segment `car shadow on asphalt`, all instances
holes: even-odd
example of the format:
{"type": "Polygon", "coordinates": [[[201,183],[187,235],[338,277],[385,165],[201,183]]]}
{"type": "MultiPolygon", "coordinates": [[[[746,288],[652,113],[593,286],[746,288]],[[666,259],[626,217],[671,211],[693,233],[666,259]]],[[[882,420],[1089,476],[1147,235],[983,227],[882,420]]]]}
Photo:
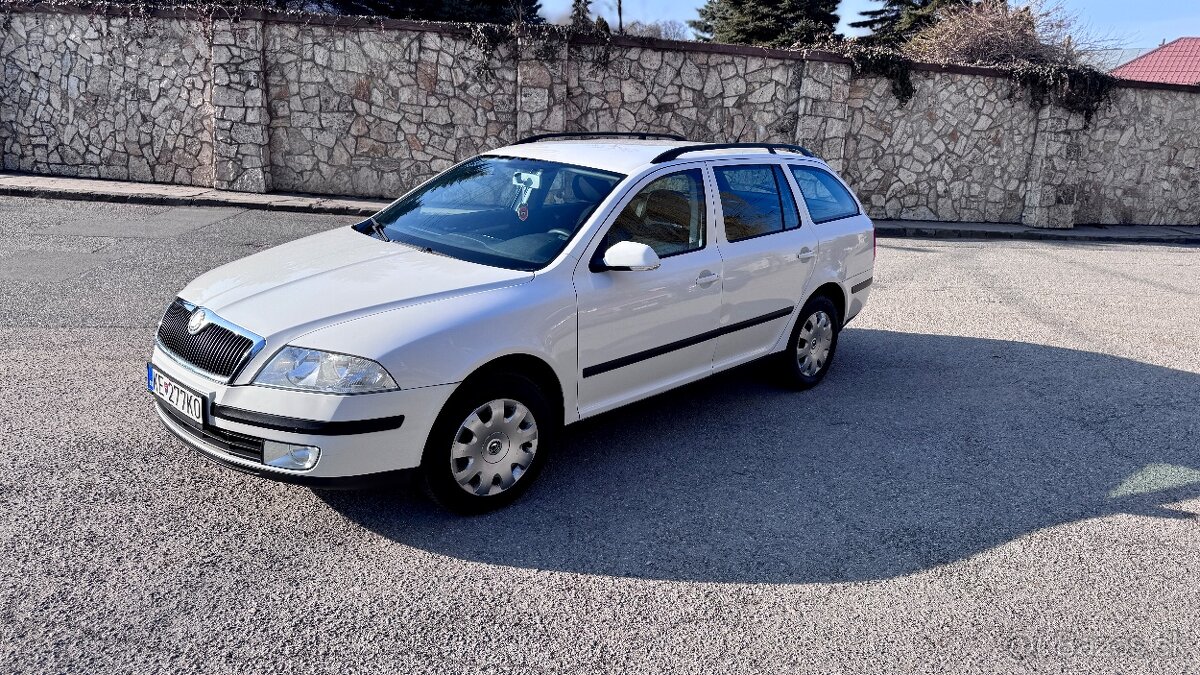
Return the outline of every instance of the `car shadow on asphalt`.
{"type": "Polygon", "coordinates": [[[843,335],[835,367],[822,385],[809,392],[792,392],[774,384],[769,361],[737,369],[569,427],[567,444],[524,498],[505,510],[469,519],[445,513],[410,491],[319,492],[321,498],[349,519],[403,544],[456,558],[527,568],[656,579],[754,583],[793,583],[887,579],[956,561],[1053,525],[1120,513],[1150,517],[1193,518],[1196,514],[1171,508],[1171,502],[1200,497],[1200,375],[1106,355],[1016,342],[850,328],[843,335]]]}

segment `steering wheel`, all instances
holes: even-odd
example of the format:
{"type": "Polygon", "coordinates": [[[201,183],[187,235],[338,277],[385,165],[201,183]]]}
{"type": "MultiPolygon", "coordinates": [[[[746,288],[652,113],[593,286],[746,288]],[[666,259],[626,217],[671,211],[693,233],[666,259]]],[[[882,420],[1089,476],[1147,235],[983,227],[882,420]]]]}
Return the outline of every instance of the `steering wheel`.
{"type": "Polygon", "coordinates": [[[564,239],[568,239],[572,236],[571,232],[563,228],[554,228],[547,231],[548,234],[555,234],[564,239]]]}

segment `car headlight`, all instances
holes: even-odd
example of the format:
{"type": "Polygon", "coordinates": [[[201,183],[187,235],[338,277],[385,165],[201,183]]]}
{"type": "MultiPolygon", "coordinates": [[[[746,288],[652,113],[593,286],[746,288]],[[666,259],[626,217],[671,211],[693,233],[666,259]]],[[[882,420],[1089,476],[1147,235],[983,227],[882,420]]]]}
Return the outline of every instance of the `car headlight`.
{"type": "Polygon", "coordinates": [[[367,393],[396,389],[397,385],[388,372],[375,361],[355,356],[291,346],[287,346],[277,353],[255,378],[255,384],[300,390],[344,394],[367,393]]]}

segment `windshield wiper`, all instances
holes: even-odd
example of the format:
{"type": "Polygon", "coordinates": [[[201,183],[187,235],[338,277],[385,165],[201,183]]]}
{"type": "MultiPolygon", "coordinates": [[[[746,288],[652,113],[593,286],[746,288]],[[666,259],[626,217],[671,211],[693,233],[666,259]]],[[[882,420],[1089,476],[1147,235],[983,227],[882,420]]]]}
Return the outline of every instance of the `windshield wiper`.
{"type": "Polygon", "coordinates": [[[437,256],[455,258],[455,256],[436,250],[430,246],[408,242],[400,239],[397,243],[421,252],[437,256]]]}
{"type": "Polygon", "coordinates": [[[368,220],[370,224],[370,230],[373,235],[386,242],[390,242],[392,241],[385,231],[385,227],[376,220],[373,216],[369,216],[368,220]]]}

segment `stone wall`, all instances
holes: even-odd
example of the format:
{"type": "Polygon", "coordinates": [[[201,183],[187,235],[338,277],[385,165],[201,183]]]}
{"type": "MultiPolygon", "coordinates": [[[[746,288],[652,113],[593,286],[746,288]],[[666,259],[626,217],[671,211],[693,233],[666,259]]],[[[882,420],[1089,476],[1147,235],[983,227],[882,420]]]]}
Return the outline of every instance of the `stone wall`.
{"type": "Polygon", "coordinates": [[[214,22],[212,42],[213,92],[212,96],[215,142],[214,186],[223,189],[252,192],[266,192],[272,189],[271,171],[267,154],[269,121],[264,84],[265,57],[264,46],[266,25],[259,22],[236,22],[220,20],[214,22]]]}
{"type": "Polygon", "coordinates": [[[794,60],[704,52],[672,51],[641,47],[613,49],[606,67],[599,64],[598,52],[602,47],[584,45],[572,50],[568,63],[566,122],[567,129],[669,130],[691,139],[713,141],[735,139],[750,142],[794,143],[802,69],[794,60]]]}
{"type": "Polygon", "coordinates": [[[1023,223],[1065,228],[1077,223],[1200,223],[1200,87],[1125,86],[1091,124],[1058,108],[1033,109],[1009,80],[979,68],[917,67],[914,100],[901,106],[884,79],[852,76],[850,64],[834,55],[617,37],[610,46],[582,39],[550,45],[523,40],[485,47],[460,28],[411,22],[247,13],[237,22],[168,10],[130,19],[112,7],[87,14],[33,5],[14,9],[0,25],[0,147],[4,169],[50,174],[193,184],[236,190],[394,196],[456,161],[534,133],[601,130],[675,132],[696,140],[796,142],[813,150],[846,176],[875,218],[1023,223]]]}
{"type": "Polygon", "coordinates": [[[1090,128],[1077,130],[1067,148],[1067,156],[1072,162],[1066,174],[1074,179],[1069,197],[1074,197],[1074,214],[1068,220],[1091,223],[1196,224],[1200,219],[1200,95],[1190,92],[1147,89],[1123,89],[1118,92],[1111,107],[1098,114],[1090,128]]]}
{"type": "Polygon", "coordinates": [[[463,35],[420,31],[345,30],[333,27],[272,23],[267,25],[267,90],[270,103],[270,164],[273,187],[280,190],[373,196],[396,195],[463,158],[515,141],[516,71],[511,67],[513,47],[503,45],[486,56],[463,35]]]}
{"type": "Polygon", "coordinates": [[[923,220],[958,220],[972,222],[1020,222],[1025,205],[1026,178],[1034,147],[1038,115],[1025,101],[1017,100],[1014,85],[1007,81],[954,73],[914,72],[915,97],[903,107],[890,92],[891,82],[880,78],[855,79],[850,88],[845,176],[876,216],[892,219],[923,220]]]}
{"type": "Polygon", "coordinates": [[[213,184],[213,140],[211,47],[198,20],[159,17],[131,28],[129,18],[100,15],[13,12],[0,23],[0,148],[3,169],[58,175],[199,185],[213,184]]]}

